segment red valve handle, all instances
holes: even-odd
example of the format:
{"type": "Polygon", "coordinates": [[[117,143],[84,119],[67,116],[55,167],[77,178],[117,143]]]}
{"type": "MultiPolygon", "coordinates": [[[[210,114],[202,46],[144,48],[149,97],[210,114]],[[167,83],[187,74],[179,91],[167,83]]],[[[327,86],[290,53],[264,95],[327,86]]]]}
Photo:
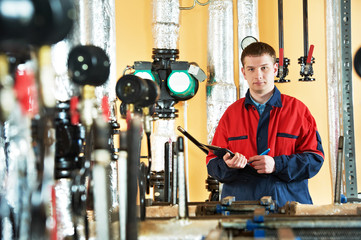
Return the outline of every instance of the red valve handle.
{"type": "Polygon", "coordinates": [[[311,63],[312,56],[314,48],[314,45],[310,45],[310,48],[308,54],[306,63],[309,64],[311,63]]]}

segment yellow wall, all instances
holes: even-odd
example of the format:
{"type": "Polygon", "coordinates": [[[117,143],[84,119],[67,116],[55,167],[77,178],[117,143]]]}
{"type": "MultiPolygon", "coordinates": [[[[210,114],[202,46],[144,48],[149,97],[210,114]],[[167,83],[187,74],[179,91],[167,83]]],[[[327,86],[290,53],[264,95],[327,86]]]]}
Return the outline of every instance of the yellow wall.
{"type": "MultiPolygon", "coordinates": [[[[302,0],[289,0],[284,2],[284,38],[285,56],[291,60],[288,77],[292,83],[276,84],[282,93],[294,96],[303,101],[309,108],[316,120],[323,143],[326,158],[320,173],[310,180],[310,191],[315,204],[326,204],[332,202],[332,194],[329,157],[326,66],[325,17],[325,0],[317,0],[309,1],[309,43],[315,45],[314,55],[315,59],[314,72],[315,82],[298,82],[300,67],[297,60],[303,53],[302,0]]],[[[118,77],[120,77],[124,68],[128,65],[132,65],[136,61],[151,61],[153,43],[152,32],[152,0],[117,0],[116,5],[117,54],[117,65],[118,77]]],[[[181,11],[179,47],[181,61],[197,62],[205,72],[207,68],[207,29],[208,7],[197,6],[191,11],[181,11]]],[[[176,106],[181,112],[176,124],[184,126],[184,108],[186,111],[188,131],[202,142],[207,143],[207,133],[206,126],[207,122],[206,107],[205,82],[200,84],[200,88],[196,96],[187,102],[187,108],[182,102],[176,106]]],[[[204,153],[188,142],[189,180],[190,201],[203,201],[208,198],[208,193],[205,187],[205,180],[207,176],[204,153]]],[[[267,42],[277,49],[278,45],[278,19],[277,0],[259,0],[259,18],[260,40],[267,42]]],[[[361,16],[357,16],[361,8],[361,2],[352,1],[352,20],[353,26],[352,39],[354,52],[361,46],[361,34],[355,30],[359,27],[355,24],[360,22],[361,16]]],[[[361,118],[360,113],[361,98],[357,92],[360,87],[360,78],[354,75],[354,98],[356,147],[358,144],[361,130],[357,120],[361,118]]],[[[235,44],[235,55],[234,72],[236,85],[238,85],[238,50],[235,44]]],[[[237,42],[237,29],[236,0],[234,0],[235,34],[234,38],[237,42]]],[[[188,6],[192,4],[193,0],[181,0],[181,5],[188,6]]],[[[356,157],[361,155],[357,148],[356,157]]],[[[359,187],[361,176],[359,173],[359,187]]]]}

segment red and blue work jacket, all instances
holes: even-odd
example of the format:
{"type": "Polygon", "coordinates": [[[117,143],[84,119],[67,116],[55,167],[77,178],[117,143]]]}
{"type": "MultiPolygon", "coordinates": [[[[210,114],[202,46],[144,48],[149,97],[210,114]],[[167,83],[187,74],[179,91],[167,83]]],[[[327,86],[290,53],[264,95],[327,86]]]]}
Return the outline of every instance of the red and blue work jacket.
{"type": "Polygon", "coordinates": [[[287,201],[294,201],[305,204],[313,204],[308,188],[308,180],[318,173],[324,161],[324,155],[320,136],[318,132],[315,120],[306,106],[300,101],[293,97],[283,94],[275,87],[274,94],[267,103],[261,117],[248,91],[245,98],[241,98],[228,107],[220,120],[213,138],[212,145],[227,148],[233,152],[238,152],[242,154],[248,159],[254,155],[258,155],[267,149],[271,149],[268,155],[274,158],[276,171],[271,174],[258,174],[256,170],[248,164],[242,169],[234,169],[227,166],[223,159],[218,157],[211,153],[207,157],[207,168],[209,175],[223,183],[222,198],[229,196],[235,196],[237,201],[248,200],[258,200],[264,196],[270,196],[276,201],[278,206],[284,206],[287,201]]]}

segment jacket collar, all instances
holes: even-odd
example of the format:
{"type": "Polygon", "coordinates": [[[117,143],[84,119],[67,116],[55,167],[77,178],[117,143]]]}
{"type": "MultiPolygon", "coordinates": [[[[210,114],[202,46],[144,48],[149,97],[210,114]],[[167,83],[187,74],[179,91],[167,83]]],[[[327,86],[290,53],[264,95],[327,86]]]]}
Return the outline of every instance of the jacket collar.
{"type": "MultiPolygon", "coordinates": [[[[281,93],[280,92],[276,86],[274,88],[274,92],[272,96],[268,101],[266,104],[267,105],[269,105],[273,107],[282,107],[281,93]]],[[[254,104],[251,98],[249,89],[248,88],[245,98],[245,106],[248,111],[248,106],[254,105],[254,104]]]]}

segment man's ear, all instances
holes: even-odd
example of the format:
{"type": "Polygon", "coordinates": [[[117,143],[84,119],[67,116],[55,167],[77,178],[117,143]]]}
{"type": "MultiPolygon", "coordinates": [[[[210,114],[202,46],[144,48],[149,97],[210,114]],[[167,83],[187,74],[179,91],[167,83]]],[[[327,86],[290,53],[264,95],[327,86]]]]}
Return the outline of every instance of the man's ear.
{"type": "Polygon", "coordinates": [[[244,76],[245,76],[245,72],[244,67],[241,67],[241,71],[243,75],[244,76]]]}
{"type": "Polygon", "coordinates": [[[275,63],[274,66],[274,76],[277,76],[278,70],[278,63],[275,63]]]}

